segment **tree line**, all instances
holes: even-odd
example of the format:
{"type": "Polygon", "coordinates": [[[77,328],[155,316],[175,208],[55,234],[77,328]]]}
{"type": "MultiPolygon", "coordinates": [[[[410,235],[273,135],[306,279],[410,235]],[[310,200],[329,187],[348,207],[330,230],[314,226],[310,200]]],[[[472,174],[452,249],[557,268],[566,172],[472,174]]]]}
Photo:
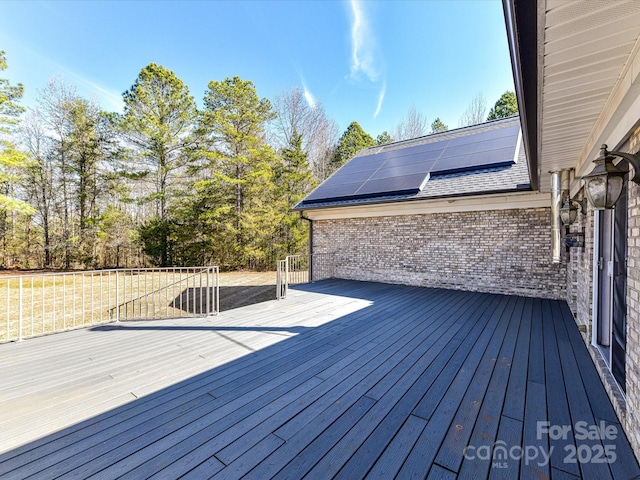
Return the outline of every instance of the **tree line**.
{"type": "MultiPolygon", "coordinates": [[[[291,89],[271,100],[259,97],[253,82],[236,77],[209,81],[201,109],[185,84],[170,70],[153,62],[142,69],[132,85],[123,95],[124,111],[120,114],[105,111],[94,101],[83,98],[61,80],[55,77],[39,92],[37,107],[26,109],[19,104],[24,87],[0,80],[0,267],[63,269],[135,266],[186,266],[216,264],[225,269],[271,269],[275,259],[307,250],[308,222],[289,209],[362,148],[426,134],[426,119],[413,107],[392,133],[384,132],[374,139],[353,121],[341,136],[336,122],[327,116],[322,105],[308,106],[301,89],[291,89]]],[[[431,125],[431,133],[448,129],[438,118],[431,125]]],[[[0,51],[0,71],[7,68],[5,52],[0,51]]]]}

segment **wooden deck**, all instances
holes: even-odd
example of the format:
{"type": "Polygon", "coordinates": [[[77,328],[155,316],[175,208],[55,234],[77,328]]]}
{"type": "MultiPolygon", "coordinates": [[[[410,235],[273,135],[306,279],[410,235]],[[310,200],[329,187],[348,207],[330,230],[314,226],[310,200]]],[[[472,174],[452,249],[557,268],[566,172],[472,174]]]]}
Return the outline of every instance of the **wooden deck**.
{"type": "Polygon", "coordinates": [[[640,475],[638,466],[566,305],[555,301],[435,289],[333,280],[291,289],[288,298],[233,310],[212,318],[130,323],[104,326],[0,346],[0,478],[210,478],[431,478],[525,478],[629,478],[640,475]]]}

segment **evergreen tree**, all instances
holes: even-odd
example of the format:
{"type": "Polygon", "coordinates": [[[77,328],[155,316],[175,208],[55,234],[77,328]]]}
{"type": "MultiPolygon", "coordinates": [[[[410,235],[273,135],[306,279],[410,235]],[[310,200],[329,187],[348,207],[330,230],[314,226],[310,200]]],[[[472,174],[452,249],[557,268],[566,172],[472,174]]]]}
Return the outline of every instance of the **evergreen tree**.
{"type": "Polygon", "coordinates": [[[170,228],[169,205],[179,190],[188,165],[193,144],[192,130],[196,112],[195,102],[186,85],[170,70],[152,63],[141,70],[133,86],[123,94],[125,106],[123,115],[120,120],[121,131],[133,149],[133,162],[129,169],[137,179],[145,181],[148,189],[140,194],[139,201],[153,204],[155,219],[149,220],[141,231],[143,240],[150,238],[150,230],[156,229],[154,244],[149,244],[149,252],[159,265],[164,266],[171,264],[169,241],[170,228]]]}
{"type": "MultiPolygon", "coordinates": [[[[24,108],[18,103],[24,94],[23,84],[11,85],[7,79],[0,78],[0,207],[0,211],[6,212],[15,211],[32,214],[33,210],[26,202],[18,200],[12,193],[16,182],[18,182],[24,172],[24,168],[28,165],[28,158],[15,145],[11,140],[10,135],[14,133],[19,121],[20,115],[24,112],[24,108]]],[[[0,50],[0,72],[7,68],[6,56],[5,51],[0,50]]]]}
{"type": "Polygon", "coordinates": [[[296,212],[292,212],[291,208],[301,201],[317,184],[308,161],[308,156],[303,150],[303,136],[295,131],[288,146],[281,151],[282,162],[276,169],[275,182],[279,189],[278,197],[280,203],[277,207],[281,213],[281,217],[278,223],[279,233],[276,243],[276,253],[280,259],[289,255],[306,251],[308,240],[308,222],[302,219],[296,212]]]}
{"type": "Polygon", "coordinates": [[[436,119],[432,122],[431,127],[431,134],[443,132],[448,130],[448,126],[442,122],[440,118],[436,116],[436,119]]]}
{"type": "MultiPolygon", "coordinates": [[[[0,78],[0,247],[4,265],[17,263],[21,231],[20,227],[27,226],[30,222],[30,217],[35,211],[32,206],[18,198],[20,186],[29,163],[27,157],[13,143],[10,136],[14,132],[24,108],[18,104],[24,93],[22,84],[11,85],[7,79],[0,78]]],[[[5,51],[0,51],[0,72],[7,68],[5,51]]]]}
{"type": "Polygon", "coordinates": [[[354,120],[348,127],[342,135],[339,141],[332,163],[334,170],[340,167],[345,163],[352,158],[361,150],[365,148],[371,147],[376,145],[376,140],[363,130],[361,126],[354,120]]]}
{"type": "Polygon", "coordinates": [[[277,157],[269,145],[264,141],[266,123],[274,117],[269,100],[258,98],[253,82],[234,77],[219,81],[210,81],[204,100],[205,108],[200,118],[200,129],[207,141],[207,148],[204,154],[208,160],[209,177],[195,183],[202,219],[205,225],[209,243],[215,250],[215,258],[218,263],[229,268],[245,267],[249,262],[266,260],[264,245],[272,238],[275,216],[272,206],[274,193],[273,178],[277,157]]]}
{"type": "Polygon", "coordinates": [[[376,138],[376,144],[378,145],[382,145],[390,143],[392,143],[394,140],[387,130],[386,132],[386,130],[379,134],[376,138]]]}
{"type": "Polygon", "coordinates": [[[494,120],[511,116],[518,113],[518,107],[517,98],[514,92],[506,91],[496,102],[494,106],[490,111],[487,120],[494,120]]]}

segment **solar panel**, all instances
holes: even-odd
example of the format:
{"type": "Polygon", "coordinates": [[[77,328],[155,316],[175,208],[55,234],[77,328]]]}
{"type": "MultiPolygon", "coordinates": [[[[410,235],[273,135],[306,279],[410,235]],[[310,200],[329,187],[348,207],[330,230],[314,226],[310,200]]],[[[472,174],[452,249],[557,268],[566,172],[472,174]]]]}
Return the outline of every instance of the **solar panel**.
{"type": "Polygon", "coordinates": [[[346,174],[338,175],[334,175],[330,177],[325,181],[323,185],[329,186],[333,186],[341,184],[361,183],[376,172],[376,170],[368,170],[370,171],[355,172],[346,174]]]}
{"type": "Polygon", "coordinates": [[[425,143],[389,150],[382,146],[379,152],[355,157],[337,171],[308,196],[304,199],[303,203],[313,203],[404,194],[415,194],[422,190],[431,176],[441,175],[450,173],[511,165],[515,163],[520,139],[520,126],[512,123],[508,125],[460,132],[460,136],[440,135],[431,141],[426,137],[425,143]]]}
{"type": "Polygon", "coordinates": [[[413,163],[418,163],[422,162],[435,160],[439,158],[442,154],[444,148],[439,148],[441,149],[429,151],[424,153],[414,153],[410,155],[397,156],[386,161],[381,168],[385,168],[393,166],[407,165],[413,163]]]}
{"type": "MultiPolygon", "coordinates": [[[[496,152],[476,152],[467,155],[444,158],[438,161],[438,163],[431,171],[432,175],[440,175],[464,171],[476,170],[480,168],[504,166],[513,164],[513,155],[509,158],[502,156],[497,158],[502,158],[502,161],[498,161],[496,157],[496,152]]],[[[501,152],[509,152],[506,149],[501,152]]]]}
{"type": "Polygon", "coordinates": [[[517,154],[516,150],[519,140],[519,127],[506,128],[486,131],[466,137],[453,139],[447,146],[443,153],[438,159],[431,171],[432,176],[463,171],[475,170],[480,168],[504,166],[514,164],[517,154]]]}
{"type": "Polygon", "coordinates": [[[416,183],[417,177],[414,175],[408,175],[391,178],[369,180],[362,185],[357,191],[357,195],[368,196],[382,192],[386,195],[416,193],[421,190],[421,184],[425,179],[425,175],[420,176],[421,183],[416,183]]]}
{"type": "Polygon", "coordinates": [[[354,158],[342,167],[339,172],[345,171],[343,172],[349,173],[357,171],[374,170],[378,169],[385,161],[385,159],[378,157],[374,155],[366,155],[368,156],[356,157],[354,158]]]}
{"type": "Polygon", "coordinates": [[[430,172],[433,165],[434,165],[435,161],[428,161],[430,162],[414,163],[403,165],[396,165],[388,167],[378,169],[370,178],[372,179],[391,178],[405,175],[422,174],[424,175],[430,172]]]}
{"type": "Polygon", "coordinates": [[[305,198],[304,202],[314,203],[321,201],[326,201],[332,199],[355,197],[355,193],[362,184],[363,183],[357,183],[353,184],[349,184],[332,186],[327,186],[321,185],[322,188],[319,187],[308,196],[305,198]]]}

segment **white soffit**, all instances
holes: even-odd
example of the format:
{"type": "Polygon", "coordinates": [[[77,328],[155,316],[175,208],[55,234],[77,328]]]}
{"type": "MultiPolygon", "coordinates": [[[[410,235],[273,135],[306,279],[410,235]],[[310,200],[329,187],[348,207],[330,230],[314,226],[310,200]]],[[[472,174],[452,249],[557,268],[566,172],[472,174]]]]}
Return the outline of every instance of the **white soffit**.
{"type": "MultiPolygon", "coordinates": [[[[544,21],[544,32],[542,78],[542,89],[539,124],[540,138],[540,190],[548,193],[550,180],[549,171],[582,166],[587,158],[595,152],[597,157],[598,142],[608,141],[602,123],[606,121],[602,116],[611,116],[608,108],[614,100],[621,105],[618,98],[614,98],[617,90],[629,87],[621,84],[636,55],[640,33],[640,0],[547,0],[544,21]]],[[[627,97],[626,103],[632,103],[627,97]]]]}

